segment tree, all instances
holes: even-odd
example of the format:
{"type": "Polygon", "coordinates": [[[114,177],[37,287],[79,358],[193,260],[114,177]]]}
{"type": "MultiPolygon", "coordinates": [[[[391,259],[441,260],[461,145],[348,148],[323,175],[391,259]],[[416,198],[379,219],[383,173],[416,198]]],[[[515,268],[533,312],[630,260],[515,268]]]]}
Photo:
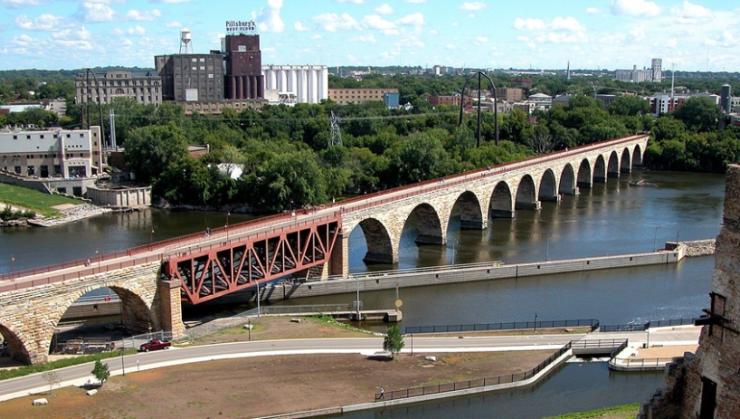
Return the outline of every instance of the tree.
{"type": "Polygon", "coordinates": [[[546,125],[542,124],[537,124],[534,128],[531,133],[528,140],[528,144],[533,151],[538,154],[543,154],[552,150],[553,146],[552,136],[550,134],[549,130],[546,125]]]}
{"type": "Polygon", "coordinates": [[[53,370],[51,370],[44,373],[44,377],[47,382],[49,386],[49,392],[51,395],[54,385],[55,385],[59,384],[61,380],[58,374],[53,370]]]}
{"type": "Polygon", "coordinates": [[[110,376],[110,373],[108,365],[103,363],[98,359],[95,363],[91,374],[101,383],[101,387],[110,376]]]}
{"type": "Polygon", "coordinates": [[[700,132],[705,132],[712,131],[717,129],[719,120],[721,116],[719,108],[711,98],[707,97],[691,97],[679,108],[674,112],[674,116],[683,122],[689,129],[700,132]]]}
{"type": "Polygon", "coordinates": [[[609,111],[611,114],[623,116],[631,116],[648,113],[650,110],[650,104],[645,100],[636,96],[619,96],[613,101],[609,107],[609,111]]]}
{"type": "Polygon", "coordinates": [[[384,340],[383,345],[384,350],[389,351],[394,354],[399,353],[403,348],[405,344],[403,336],[398,325],[395,324],[388,327],[384,340]]]}
{"type": "Polygon", "coordinates": [[[127,163],[136,176],[137,180],[143,182],[149,182],[156,178],[167,168],[170,163],[183,159],[187,153],[187,141],[179,128],[173,125],[157,125],[138,128],[131,131],[125,145],[125,151],[124,156],[127,163]]]}

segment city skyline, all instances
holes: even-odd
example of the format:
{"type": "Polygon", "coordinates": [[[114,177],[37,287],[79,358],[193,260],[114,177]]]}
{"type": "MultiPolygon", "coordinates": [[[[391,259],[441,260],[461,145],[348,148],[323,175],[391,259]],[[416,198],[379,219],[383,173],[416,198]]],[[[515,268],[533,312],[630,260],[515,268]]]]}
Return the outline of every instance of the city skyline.
{"type": "Polygon", "coordinates": [[[524,11],[518,6],[495,1],[383,0],[326,0],[311,2],[272,0],[229,1],[217,9],[197,0],[96,0],[55,2],[43,0],[0,0],[1,69],[68,69],[111,65],[153,67],[153,55],[178,52],[180,29],[187,27],[193,32],[193,51],[204,52],[219,48],[227,20],[256,20],[260,37],[264,64],[374,65],[431,66],[437,64],[459,67],[504,68],[565,68],[568,60],[572,69],[650,67],[650,58],[663,57],[663,70],[676,69],[692,71],[739,71],[740,57],[732,54],[732,49],[740,46],[740,30],[734,23],[740,20],[740,7],[733,9],[721,1],[578,0],[565,5],[542,1],[524,11]]]}

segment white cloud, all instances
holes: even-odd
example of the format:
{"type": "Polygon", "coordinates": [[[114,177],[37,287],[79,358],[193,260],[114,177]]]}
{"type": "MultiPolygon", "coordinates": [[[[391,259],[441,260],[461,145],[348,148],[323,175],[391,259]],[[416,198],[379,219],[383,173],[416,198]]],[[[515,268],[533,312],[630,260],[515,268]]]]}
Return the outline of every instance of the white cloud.
{"type": "Polygon", "coordinates": [[[165,26],[169,28],[183,28],[183,24],[181,22],[177,21],[169,21],[165,26]]]}
{"type": "Polygon", "coordinates": [[[655,2],[647,0],[614,0],[612,4],[612,11],[616,14],[634,16],[656,16],[660,14],[661,10],[659,6],[655,2]]]}
{"type": "Polygon", "coordinates": [[[405,0],[406,3],[415,4],[422,4],[426,3],[426,0],[405,0]]]}
{"type": "Polygon", "coordinates": [[[146,33],[146,29],[140,25],[136,25],[138,26],[130,27],[127,31],[127,33],[133,35],[143,35],[146,33]]]}
{"type": "Polygon", "coordinates": [[[392,14],[393,12],[393,8],[388,3],[384,3],[377,7],[375,10],[378,14],[387,15],[392,14]]]}
{"type": "Polygon", "coordinates": [[[28,35],[24,34],[15,37],[12,42],[16,45],[19,46],[24,47],[28,46],[34,41],[33,38],[28,35]]]}
{"type": "Polygon", "coordinates": [[[351,39],[354,41],[373,44],[377,42],[376,38],[371,34],[362,34],[364,35],[360,35],[353,38],[351,39]]]}
{"type": "Polygon", "coordinates": [[[363,23],[368,27],[372,29],[378,30],[382,32],[387,35],[397,35],[399,31],[395,23],[385,19],[378,15],[368,15],[363,18],[363,23]]]}
{"type": "Polygon", "coordinates": [[[487,5],[483,2],[479,1],[475,1],[473,2],[463,2],[461,6],[460,7],[461,10],[468,11],[479,11],[487,7],[487,5]]]}
{"type": "Polygon", "coordinates": [[[359,5],[364,3],[364,0],[337,0],[338,3],[350,3],[354,4],[359,5]]]}
{"type": "Polygon", "coordinates": [[[42,0],[2,0],[2,4],[3,4],[9,7],[21,7],[34,6],[38,6],[42,4],[42,0]]]}
{"type": "Polygon", "coordinates": [[[411,26],[417,28],[417,29],[424,25],[425,21],[424,14],[417,12],[401,17],[397,22],[402,25],[411,26]]]}
{"type": "Polygon", "coordinates": [[[152,21],[161,16],[161,12],[157,9],[153,9],[148,11],[141,11],[134,9],[130,9],[126,15],[127,19],[137,21],[152,21]]]}
{"type": "Polygon", "coordinates": [[[91,0],[82,2],[83,16],[84,20],[90,22],[98,22],[111,21],[115,14],[113,10],[110,6],[108,0],[91,0]]]}
{"type": "Polygon", "coordinates": [[[585,42],[587,38],[585,27],[578,20],[573,17],[555,17],[549,22],[540,19],[532,18],[516,18],[514,22],[514,27],[519,30],[531,32],[530,36],[524,36],[516,37],[520,41],[529,44],[531,48],[534,43],[540,44],[545,43],[576,43],[585,42]]]}
{"type": "Polygon", "coordinates": [[[303,32],[308,31],[308,28],[300,21],[295,21],[293,27],[294,25],[294,30],[298,32],[303,32]]]}
{"type": "Polygon", "coordinates": [[[57,16],[50,14],[43,14],[33,19],[29,18],[24,15],[17,16],[15,20],[17,26],[23,29],[48,31],[57,30],[63,21],[62,17],[57,16]]]}
{"type": "Polygon", "coordinates": [[[280,14],[283,4],[283,0],[267,0],[268,8],[260,11],[260,13],[256,15],[255,19],[260,30],[266,32],[274,32],[279,33],[284,31],[285,25],[280,14]]]}
{"type": "Polygon", "coordinates": [[[359,29],[360,27],[359,23],[350,15],[346,13],[337,14],[335,13],[324,13],[313,18],[313,20],[321,26],[325,31],[334,32],[341,30],[359,29]]]}
{"type": "Polygon", "coordinates": [[[586,9],[586,13],[591,15],[600,14],[602,10],[596,7],[589,7],[586,9]]]}
{"type": "Polygon", "coordinates": [[[521,18],[517,17],[514,22],[514,28],[521,30],[540,30],[545,29],[546,25],[544,21],[540,19],[534,18],[521,18]]]}
{"type": "Polygon", "coordinates": [[[488,43],[489,40],[488,37],[482,36],[476,36],[474,40],[475,44],[478,45],[482,45],[488,43]]]}
{"type": "Polygon", "coordinates": [[[190,0],[149,0],[157,3],[174,4],[178,4],[190,2],[190,0]]]}
{"type": "Polygon", "coordinates": [[[83,26],[78,29],[67,29],[53,33],[52,34],[52,42],[60,46],[72,49],[90,50],[93,49],[93,44],[91,41],[92,37],[90,32],[83,26]]]}

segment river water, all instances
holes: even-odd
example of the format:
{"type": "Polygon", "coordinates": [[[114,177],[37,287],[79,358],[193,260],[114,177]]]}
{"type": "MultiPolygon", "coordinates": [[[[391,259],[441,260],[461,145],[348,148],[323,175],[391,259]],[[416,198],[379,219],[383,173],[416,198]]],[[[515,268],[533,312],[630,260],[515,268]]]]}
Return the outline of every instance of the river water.
{"type": "MultiPolygon", "coordinates": [[[[515,219],[489,219],[489,228],[483,231],[459,230],[457,219],[451,220],[447,246],[416,246],[414,228],[406,228],[401,240],[399,268],[497,260],[508,263],[646,251],[662,246],[666,240],[712,238],[719,232],[722,211],[724,182],[722,175],[669,172],[637,171],[618,180],[612,179],[605,185],[599,184],[575,197],[565,196],[559,204],[544,202],[540,211],[517,210],[515,219]],[[631,186],[636,180],[643,180],[653,186],[631,186]]],[[[604,323],[620,323],[697,315],[706,302],[713,265],[713,257],[686,259],[678,265],[658,266],[439,286],[402,289],[400,295],[404,302],[404,325],[452,324],[519,320],[554,319],[597,318],[604,323]]],[[[126,248],[156,240],[225,225],[227,215],[220,213],[150,211],[109,214],[67,225],[50,228],[0,230],[0,272],[50,264],[126,248]]],[[[364,265],[365,243],[361,230],[357,227],[350,237],[350,268],[352,272],[393,268],[387,265],[364,265]]],[[[390,308],[395,298],[394,290],[363,293],[361,298],[368,308],[390,308]]],[[[288,305],[353,301],[355,295],[337,295],[288,301],[288,305]]],[[[247,220],[248,216],[230,215],[229,223],[247,220]]]]}
{"type": "Polygon", "coordinates": [[[435,418],[514,418],[521,419],[536,418],[623,404],[647,401],[657,388],[663,384],[663,372],[635,372],[623,373],[609,371],[606,363],[588,363],[578,362],[567,364],[548,378],[535,385],[526,388],[507,390],[421,403],[412,405],[345,414],[341,417],[354,419],[435,418]]]}

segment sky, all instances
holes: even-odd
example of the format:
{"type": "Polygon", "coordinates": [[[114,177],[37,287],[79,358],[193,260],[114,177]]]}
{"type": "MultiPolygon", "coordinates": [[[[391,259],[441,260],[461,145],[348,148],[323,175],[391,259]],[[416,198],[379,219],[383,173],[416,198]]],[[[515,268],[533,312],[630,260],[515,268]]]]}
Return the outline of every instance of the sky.
{"type": "Polygon", "coordinates": [[[219,48],[227,20],[255,20],[260,34],[263,64],[404,65],[492,68],[565,68],[569,60],[572,69],[649,67],[651,57],[663,58],[663,67],[689,71],[740,71],[740,0],[479,0],[207,0],[0,0],[0,69],[68,69],[112,65],[154,67],[153,55],[178,52],[180,30],[185,27],[192,31],[192,45],[196,53],[219,48]]]}

